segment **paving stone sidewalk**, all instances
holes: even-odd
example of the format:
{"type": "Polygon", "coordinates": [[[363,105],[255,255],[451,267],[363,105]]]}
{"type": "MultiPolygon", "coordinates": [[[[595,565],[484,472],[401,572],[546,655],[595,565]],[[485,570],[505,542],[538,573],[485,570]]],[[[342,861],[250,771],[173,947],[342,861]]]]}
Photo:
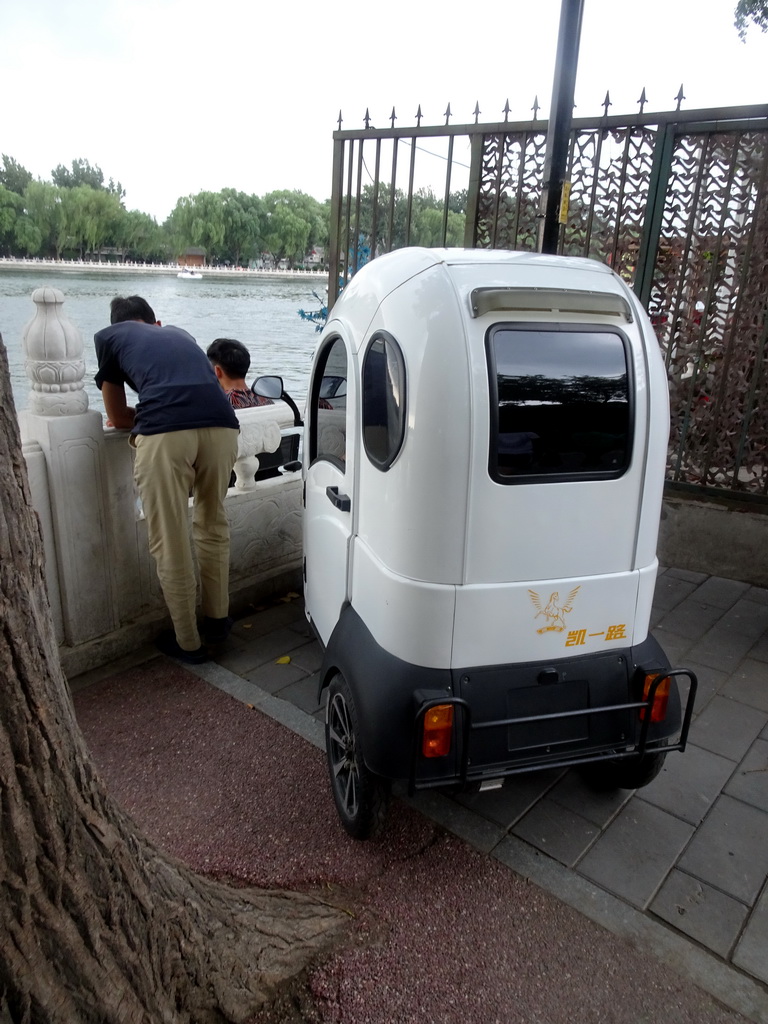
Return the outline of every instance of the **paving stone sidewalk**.
{"type": "MultiPolygon", "coordinates": [[[[606,927],[653,950],[708,991],[752,1020],[768,1023],[768,590],[737,582],[670,568],[659,573],[651,627],[673,663],[694,670],[700,684],[687,751],[670,754],[659,777],[641,791],[602,794],[588,790],[574,771],[550,771],[509,779],[501,790],[452,798],[433,792],[419,794],[411,803],[455,834],[524,875],[606,927]]],[[[255,704],[321,747],[323,710],[317,703],[317,676],[322,654],[304,619],[299,596],[238,621],[225,651],[198,674],[243,700],[255,704]]]]}

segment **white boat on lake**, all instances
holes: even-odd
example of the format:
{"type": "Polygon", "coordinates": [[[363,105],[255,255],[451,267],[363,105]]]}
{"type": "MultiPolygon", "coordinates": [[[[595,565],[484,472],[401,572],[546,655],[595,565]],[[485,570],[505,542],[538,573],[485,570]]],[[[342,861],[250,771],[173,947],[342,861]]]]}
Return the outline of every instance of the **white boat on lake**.
{"type": "Polygon", "coordinates": [[[193,280],[202,280],[203,275],[190,269],[184,269],[177,274],[178,279],[193,280]]]}

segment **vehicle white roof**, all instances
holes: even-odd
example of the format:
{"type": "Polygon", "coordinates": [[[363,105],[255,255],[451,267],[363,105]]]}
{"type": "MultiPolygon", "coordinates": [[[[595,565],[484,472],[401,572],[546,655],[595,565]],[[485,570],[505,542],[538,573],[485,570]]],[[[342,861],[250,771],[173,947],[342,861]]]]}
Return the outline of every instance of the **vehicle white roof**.
{"type": "Polygon", "coordinates": [[[382,302],[395,291],[419,275],[442,266],[450,279],[466,315],[479,316],[477,308],[472,309],[475,289],[482,288],[487,294],[495,291],[497,297],[505,290],[525,289],[528,295],[563,292],[622,296],[621,304],[629,314],[632,299],[624,282],[606,265],[592,259],[503,250],[407,247],[379,256],[363,267],[346,286],[328,319],[342,318],[352,326],[359,345],[382,302]]]}

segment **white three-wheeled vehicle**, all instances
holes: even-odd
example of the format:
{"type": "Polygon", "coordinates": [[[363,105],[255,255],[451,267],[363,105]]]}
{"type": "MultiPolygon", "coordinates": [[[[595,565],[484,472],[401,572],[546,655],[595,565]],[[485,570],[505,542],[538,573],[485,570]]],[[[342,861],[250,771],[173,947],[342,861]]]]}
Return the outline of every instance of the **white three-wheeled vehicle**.
{"type": "Polygon", "coordinates": [[[357,839],[373,835],[383,823],[391,780],[406,780],[411,790],[441,786],[497,787],[506,776],[539,768],[575,765],[599,788],[636,788],[655,777],[667,752],[684,749],[697,681],[687,669],[673,670],[649,630],[669,423],[666,374],[651,324],[633,293],[607,266],[590,260],[515,252],[408,248],[377,258],[355,275],[335,305],[317,346],[309,389],[305,433],[304,573],[307,615],[325,650],[319,687],[327,689],[326,740],[332,790],[343,825],[357,839]],[[684,714],[677,681],[679,674],[690,679],[684,714]]]}

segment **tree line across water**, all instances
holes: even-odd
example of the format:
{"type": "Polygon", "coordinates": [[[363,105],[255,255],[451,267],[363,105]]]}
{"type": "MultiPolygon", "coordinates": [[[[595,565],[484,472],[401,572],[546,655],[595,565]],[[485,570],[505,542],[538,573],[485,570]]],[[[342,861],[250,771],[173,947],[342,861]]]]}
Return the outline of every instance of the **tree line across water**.
{"type": "MultiPolygon", "coordinates": [[[[327,250],[330,225],[330,199],[322,202],[298,190],[276,190],[261,197],[226,188],[218,192],[205,191],[179,198],[170,216],[161,224],[147,213],[125,209],[123,186],[110,178],[106,183],[101,168],[82,158],[53,169],[50,181],[37,179],[14,158],[3,153],[0,171],[0,256],[61,258],[112,257],[138,262],[173,262],[192,248],[203,249],[208,265],[247,266],[264,262],[298,267],[319,262],[311,254],[327,250]]],[[[422,189],[413,197],[407,243],[414,245],[442,245],[443,203],[428,189],[422,189]]],[[[450,195],[447,230],[447,245],[463,245],[465,191],[450,195]]],[[[392,206],[392,248],[406,244],[406,198],[396,189],[392,206]]],[[[391,191],[380,184],[376,198],[384,219],[384,207],[390,205],[391,191]]],[[[372,186],[363,189],[363,203],[373,204],[372,186]]]]}

